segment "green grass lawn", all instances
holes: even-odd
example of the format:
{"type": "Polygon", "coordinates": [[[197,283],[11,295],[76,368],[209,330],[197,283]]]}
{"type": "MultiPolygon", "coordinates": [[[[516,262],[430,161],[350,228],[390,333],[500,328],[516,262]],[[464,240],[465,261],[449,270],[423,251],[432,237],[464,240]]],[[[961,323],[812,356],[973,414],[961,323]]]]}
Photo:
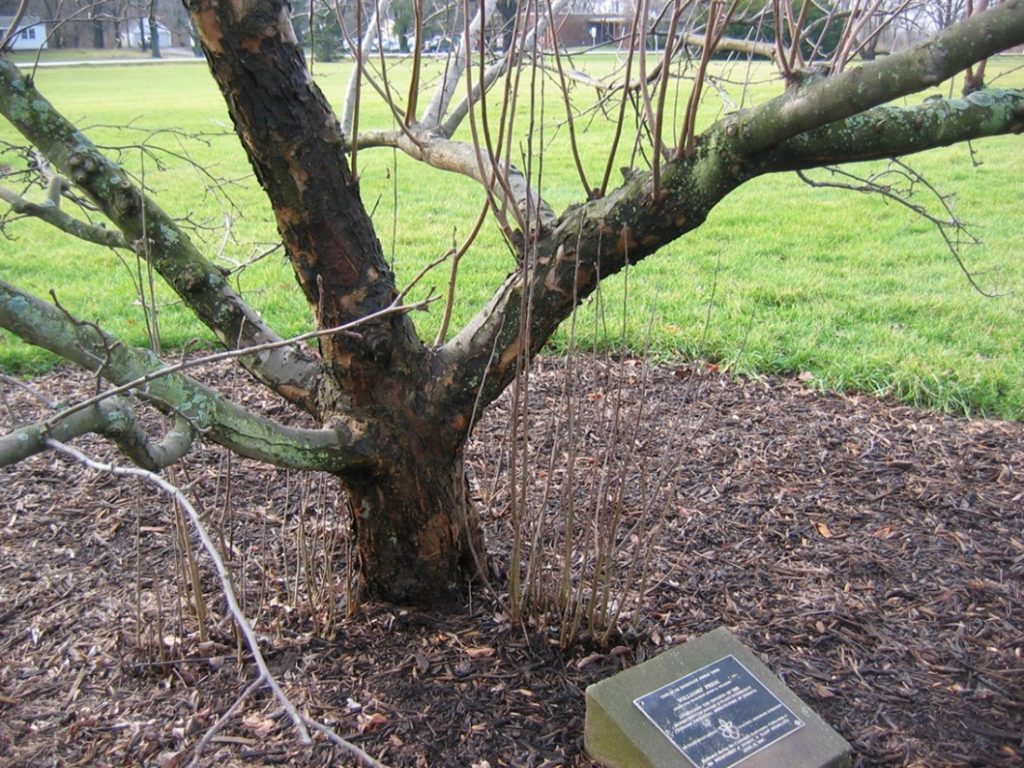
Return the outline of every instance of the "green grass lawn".
{"type": "Polygon", "coordinates": [[[127,60],[145,58],[148,54],[138,49],[81,49],[75,48],[55,49],[45,49],[40,52],[34,51],[13,51],[7,54],[11,60],[17,63],[52,62],[71,62],[116,59],[122,59],[127,60]]]}
{"type": "MultiPolygon", "coordinates": [[[[742,187],[713,211],[705,226],[605,284],[579,313],[576,343],[582,348],[648,350],[655,358],[705,358],[746,373],[808,373],[819,386],[889,394],[930,407],[1019,419],[1024,415],[1024,231],[1021,201],[1024,190],[1024,156],[1018,136],[926,153],[910,160],[942,193],[955,193],[955,210],[984,241],[962,251],[965,266],[995,299],[976,292],[930,224],[879,197],[810,188],[791,174],[760,178],[742,187]]],[[[230,268],[275,243],[275,231],[265,203],[231,129],[224,105],[204,66],[39,69],[38,87],[90,136],[136,172],[165,210],[188,221],[207,251],[230,268]]],[[[144,271],[134,258],[77,242],[32,221],[8,223],[6,240],[0,240],[0,276],[43,295],[52,288],[65,307],[135,344],[146,340],[137,284],[144,271]]],[[[358,161],[363,199],[374,214],[382,244],[402,281],[466,236],[485,198],[476,183],[424,168],[392,150],[361,150],[358,161]]],[[[558,211],[584,196],[567,149],[564,109],[549,81],[535,90],[546,111],[532,133],[535,169],[542,171],[542,192],[558,211]]],[[[282,334],[309,329],[309,313],[278,250],[237,275],[238,286],[282,334]]],[[[471,317],[515,264],[493,224],[488,224],[462,266],[454,327],[471,317]]],[[[162,344],[173,348],[196,338],[210,340],[165,291],[157,293],[162,344]]],[[[586,172],[592,186],[604,171],[611,127],[601,119],[577,121],[586,172]]],[[[31,372],[52,364],[51,357],[0,334],[0,368],[31,372]]],[[[316,78],[330,99],[341,104],[350,64],[316,64],[316,78]]],[[[389,117],[378,97],[367,97],[360,124],[387,126],[389,117]]],[[[444,265],[428,275],[416,291],[443,290],[448,274],[444,265]]],[[[436,333],[441,308],[415,317],[424,338],[436,333]]],[[[723,114],[717,101],[710,100],[700,119],[704,125],[723,114]]],[[[395,91],[404,92],[406,72],[399,66],[392,74],[395,91]]],[[[587,68],[610,67],[611,57],[587,57],[587,68]]],[[[1024,72],[1004,76],[1000,84],[1024,86],[1024,72]]],[[[523,114],[516,152],[528,152],[523,114]]],[[[11,126],[0,123],[0,141],[17,141],[11,126]]],[[[990,71],[1009,71],[1017,61],[996,60],[990,71]]],[[[751,98],[764,98],[776,86],[759,84],[751,98]]],[[[626,149],[615,159],[613,168],[632,164],[626,149]]],[[[0,160],[17,168],[22,161],[8,151],[0,160]]],[[[555,350],[567,344],[564,334],[552,341],[555,350]]]]}

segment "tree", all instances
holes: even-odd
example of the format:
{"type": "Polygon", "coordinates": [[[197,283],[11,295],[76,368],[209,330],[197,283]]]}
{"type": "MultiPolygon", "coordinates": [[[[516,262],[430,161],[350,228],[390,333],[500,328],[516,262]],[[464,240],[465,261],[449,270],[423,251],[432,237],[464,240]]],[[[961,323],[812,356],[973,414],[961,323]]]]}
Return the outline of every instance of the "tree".
{"type": "Polygon", "coordinates": [[[311,47],[313,56],[316,60],[328,62],[338,60],[344,53],[344,37],[338,15],[334,9],[322,6],[317,10],[313,12],[311,24],[300,32],[296,30],[302,38],[312,36],[311,47]]]}
{"type": "Polygon", "coordinates": [[[392,3],[393,26],[394,32],[399,37],[400,52],[409,53],[409,39],[415,32],[417,20],[417,15],[421,13],[421,3],[415,3],[410,0],[400,0],[392,3]]]}
{"type": "Polygon", "coordinates": [[[152,58],[161,58],[162,56],[160,49],[159,22],[156,13],[156,0],[151,0],[148,7],[148,15],[147,19],[151,52],[152,58]]]}
{"type": "MultiPolygon", "coordinates": [[[[480,411],[501,393],[561,323],[603,280],[701,225],[713,207],[742,183],[763,174],[889,157],[1024,129],[1024,91],[982,89],[963,99],[930,98],[917,106],[892,106],[888,102],[939,84],[983,59],[1024,41],[1024,0],[1008,0],[938,33],[914,48],[855,68],[857,22],[826,60],[804,60],[801,8],[787,5],[773,16],[786,30],[767,51],[723,36],[732,9],[715,2],[697,25],[686,25],[691,4],[668,5],[665,49],[659,67],[628,54],[625,81],[609,92],[621,101],[619,130],[626,103],[637,103],[650,169],[630,169],[617,189],[610,182],[612,151],[602,179],[590,183],[577,156],[585,199],[557,216],[533,184],[535,176],[513,165],[514,82],[524,66],[538,59],[547,26],[559,13],[560,4],[520,5],[512,41],[502,58],[469,66],[495,7],[488,1],[461,14],[461,43],[423,104],[423,64],[415,50],[408,101],[401,106],[381,66],[375,70],[368,43],[387,7],[361,9],[365,34],[347,104],[340,122],[309,75],[283,0],[254,0],[243,4],[212,1],[188,5],[211,71],[228,105],[234,126],[273,210],[284,249],[319,330],[319,355],[297,342],[282,340],[237,293],[181,227],[38,92],[30,76],[0,59],[0,110],[52,167],[48,200],[35,204],[7,189],[3,197],[18,214],[35,216],[79,237],[141,254],[219,340],[260,383],[317,418],[321,428],[290,428],[234,403],[144,350],[130,348],[92,324],[79,323],[65,310],[0,280],[0,326],[96,373],[115,387],[107,395],[0,438],[0,463],[10,463],[45,449],[47,436],[65,440],[88,431],[109,435],[139,465],[156,468],[172,464],[199,435],[246,456],[287,467],[331,471],[347,491],[365,584],[371,594],[392,601],[430,604],[445,600],[484,559],[483,541],[464,477],[463,447],[480,411]],[[518,265],[464,329],[432,341],[419,339],[359,191],[357,156],[375,147],[392,147],[428,164],[480,181],[518,265]],[[699,133],[694,124],[710,57],[718,49],[746,50],[775,57],[789,85],[783,94],[758,106],[733,112],[699,133]],[[390,103],[397,129],[363,131],[358,124],[358,93],[370,87],[390,103]],[[674,67],[684,59],[698,68],[677,124],[665,100],[674,67]],[[127,395],[158,406],[172,422],[159,442],[140,431],[127,395]],[[86,197],[111,226],[103,227],[66,213],[59,205],[68,188],[86,197]],[[503,82],[503,122],[487,123],[485,92],[503,82]],[[473,142],[452,138],[467,120],[473,142]]],[[[643,46],[648,30],[633,22],[634,49],[643,46]]],[[[553,66],[562,85],[570,81],[556,53],[553,66]]]]}

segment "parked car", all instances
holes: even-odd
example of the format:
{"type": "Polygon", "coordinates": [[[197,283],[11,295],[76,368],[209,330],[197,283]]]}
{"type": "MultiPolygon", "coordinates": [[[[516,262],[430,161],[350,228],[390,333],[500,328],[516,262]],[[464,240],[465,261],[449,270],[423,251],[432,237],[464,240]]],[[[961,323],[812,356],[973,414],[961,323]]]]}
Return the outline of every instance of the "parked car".
{"type": "Polygon", "coordinates": [[[459,35],[453,37],[447,36],[437,36],[425,42],[422,47],[423,52],[440,54],[447,53],[457,48],[459,40],[459,35]]]}
{"type": "Polygon", "coordinates": [[[370,41],[369,50],[372,52],[382,51],[385,53],[396,53],[400,51],[400,47],[398,42],[391,40],[378,41],[376,38],[370,41]]]}

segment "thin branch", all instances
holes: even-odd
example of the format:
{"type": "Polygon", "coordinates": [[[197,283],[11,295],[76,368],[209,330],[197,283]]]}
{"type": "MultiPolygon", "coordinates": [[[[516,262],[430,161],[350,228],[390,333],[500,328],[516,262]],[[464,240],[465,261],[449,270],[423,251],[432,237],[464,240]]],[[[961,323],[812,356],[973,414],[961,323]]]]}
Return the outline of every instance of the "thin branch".
{"type": "MultiPolygon", "coordinates": [[[[238,601],[232,583],[230,574],[200,515],[180,488],[153,472],[136,467],[123,467],[96,461],[79,451],[56,440],[47,439],[48,447],[93,470],[120,477],[138,478],[168,494],[186,512],[195,533],[213,563],[220,582],[221,590],[232,616],[244,638],[259,672],[258,679],[247,688],[243,698],[261,685],[268,687],[290,719],[304,745],[312,744],[307,725],[312,723],[309,717],[301,713],[283,690],[270,670],[260,649],[259,640],[238,601]]],[[[315,724],[316,729],[328,735],[331,741],[370,768],[384,768],[381,764],[359,748],[339,736],[324,724],[315,724]]],[[[196,765],[200,751],[199,746],[205,746],[208,740],[200,742],[194,753],[191,765],[196,765]]]]}
{"type": "MultiPolygon", "coordinates": [[[[803,67],[804,61],[800,47],[803,40],[804,28],[806,17],[811,4],[810,0],[803,0],[799,15],[795,22],[791,24],[790,31],[790,55],[788,65],[789,70],[803,67]]],[[[787,17],[792,18],[791,5],[787,3],[786,7],[787,11],[787,17]]]]}
{"type": "Polygon", "coordinates": [[[28,9],[29,0],[21,0],[9,25],[2,38],[0,38],[0,54],[4,51],[14,36],[20,33],[19,26],[25,15],[28,9]]]}
{"type": "MultiPolygon", "coordinates": [[[[639,19],[638,31],[639,35],[631,41],[631,44],[637,46],[638,74],[637,88],[643,108],[643,118],[641,122],[646,124],[652,130],[656,124],[654,109],[650,94],[650,85],[655,81],[648,77],[646,65],[647,55],[646,41],[648,33],[647,20],[649,5],[649,0],[638,0],[636,13],[639,19]]],[[[712,9],[717,0],[713,0],[712,9]]]]}
{"type": "Polygon", "coordinates": [[[855,57],[874,43],[902,12],[914,4],[916,0],[904,0],[904,2],[896,8],[888,12],[884,15],[876,28],[866,35],[849,54],[851,58],[855,57]]]}
{"type": "Polygon", "coordinates": [[[479,38],[480,30],[485,27],[497,5],[495,0],[481,0],[479,8],[469,24],[467,33],[463,35],[451,66],[447,67],[426,108],[421,123],[428,128],[438,128],[443,119],[469,61],[470,49],[479,38]]]}
{"type": "MultiPolygon", "coordinates": [[[[607,192],[610,182],[612,170],[615,164],[618,149],[625,123],[626,108],[629,100],[630,79],[632,75],[632,67],[634,59],[634,45],[629,45],[625,68],[625,73],[622,97],[620,101],[617,119],[615,125],[614,135],[610,148],[598,196],[603,197],[607,192]]],[[[638,18],[634,16],[632,23],[631,40],[636,38],[638,18]]]]}
{"type": "MultiPolygon", "coordinates": [[[[504,55],[488,67],[480,81],[475,84],[470,96],[448,110],[447,117],[438,129],[441,134],[449,137],[453,135],[467,115],[472,104],[480,98],[504,74],[521,64],[524,56],[535,48],[538,40],[543,38],[549,28],[548,13],[537,17],[532,26],[522,25],[522,40],[517,43],[513,39],[504,55]]],[[[555,0],[552,5],[552,15],[557,16],[568,4],[570,0],[555,0]]],[[[517,24],[525,17],[525,13],[520,13],[517,17],[517,24]]],[[[508,101],[507,97],[503,102],[503,109],[508,101]]]]}
{"type": "MultiPolygon", "coordinates": [[[[529,2],[521,8],[523,12],[515,12],[507,53],[505,59],[509,65],[505,69],[501,91],[501,109],[498,121],[499,129],[497,141],[498,150],[497,154],[510,162],[513,155],[512,148],[516,122],[519,114],[519,100],[522,94],[520,86],[524,69],[523,62],[532,55],[534,61],[538,60],[536,36],[531,39],[528,20],[529,2]]],[[[507,238],[510,229],[505,218],[504,205],[499,220],[507,238]]],[[[542,205],[531,206],[523,200],[519,208],[532,208],[543,216],[542,205]]],[[[458,109],[449,116],[448,125],[455,125],[458,109]]],[[[470,111],[473,102],[463,102],[470,111]]],[[[486,72],[480,84],[485,82],[487,77],[486,72]]],[[[482,99],[484,91],[480,91],[478,98],[482,99]]]]}
{"type": "Polygon", "coordinates": [[[220,714],[215,722],[208,729],[192,749],[192,759],[189,764],[189,768],[199,768],[198,760],[214,737],[237,713],[246,700],[263,686],[265,681],[262,675],[251,682],[235,700],[227,710],[220,714]]]}
{"type": "Polygon", "coordinates": [[[378,761],[357,746],[339,736],[336,732],[324,724],[307,717],[305,717],[306,724],[311,728],[324,734],[333,743],[340,747],[354,757],[370,768],[387,768],[384,764],[378,761]]]}
{"type": "MultiPolygon", "coordinates": [[[[677,30],[681,13],[689,4],[689,0],[682,4],[678,4],[673,8],[661,64],[661,75],[657,90],[657,100],[656,121],[653,127],[654,143],[652,150],[653,168],[652,166],[654,197],[658,198],[661,194],[660,183],[660,167],[663,157],[663,126],[666,116],[665,106],[670,68],[669,63],[675,54],[677,30]]],[[[668,159],[669,155],[666,151],[664,159],[668,159]]]]}
{"type": "MultiPolygon", "coordinates": [[[[345,107],[341,122],[344,133],[353,149],[353,156],[356,149],[354,138],[359,132],[358,126],[359,108],[362,96],[362,86],[364,82],[376,91],[382,102],[391,112],[395,122],[413,143],[419,140],[409,129],[408,110],[403,112],[393,96],[382,45],[381,15],[386,14],[392,0],[381,0],[380,4],[376,6],[369,27],[356,46],[358,52],[356,64],[348,83],[345,107]],[[379,72],[381,82],[368,72],[367,65],[370,59],[371,47],[374,40],[378,41],[380,64],[379,72]]],[[[345,38],[351,44],[340,10],[335,10],[345,38]]],[[[355,157],[351,165],[355,170],[355,157]]]]}
{"type": "Polygon", "coordinates": [[[451,251],[452,259],[449,276],[446,299],[441,321],[434,342],[434,346],[439,346],[443,344],[448,331],[455,301],[458,269],[460,261],[477,237],[485,220],[490,205],[485,202],[469,235],[460,247],[451,251]]]}
{"type": "MultiPolygon", "coordinates": [[[[36,218],[82,240],[107,247],[129,249],[130,245],[119,231],[84,222],[64,212],[50,198],[46,203],[38,204],[28,201],[11,190],[0,186],[0,199],[7,203],[15,213],[36,218]]],[[[54,177],[59,181],[62,177],[54,177]]]]}
{"type": "Polygon", "coordinates": [[[0,373],[0,381],[19,389],[48,408],[55,409],[59,407],[59,402],[49,400],[44,394],[25,382],[12,376],[6,374],[0,373]]]}
{"type": "MultiPolygon", "coordinates": [[[[284,467],[333,471],[364,466],[368,460],[344,424],[336,423],[329,429],[305,429],[286,426],[256,414],[230,400],[214,390],[180,373],[171,373],[151,378],[140,394],[163,411],[182,415],[205,437],[244,456],[284,467]]],[[[73,321],[57,308],[0,280],[0,325],[29,343],[47,349],[117,385],[143,378],[161,370],[163,364],[152,353],[131,348],[95,327],[73,321]]]]}
{"type": "Polygon", "coordinates": [[[258,639],[237,601],[228,571],[218,550],[209,536],[198,512],[180,489],[155,473],[138,467],[122,467],[96,461],[77,450],[55,440],[47,439],[48,447],[94,470],[122,477],[134,477],[156,486],[172,497],[186,512],[197,535],[214,565],[221,583],[221,589],[233,617],[246,640],[262,679],[278,699],[299,733],[303,744],[310,744],[311,740],[302,717],[280,687],[268,667],[260,649],[258,639]]]}
{"type": "Polygon", "coordinates": [[[507,228],[507,223],[501,215],[502,206],[507,205],[517,212],[529,209],[542,228],[550,226],[556,218],[554,211],[530,185],[525,175],[515,166],[497,158],[494,163],[481,162],[473,143],[453,140],[430,134],[420,129],[417,143],[409,142],[404,133],[397,131],[366,132],[358,137],[358,145],[362,148],[387,146],[397,148],[412,158],[425,163],[436,169],[458,173],[473,179],[483,185],[486,190],[497,198],[497,203],[493,206],[500,224],[507,228]]]}
{"type": "Polygon", "coordinates": [[[424,30],[422,14],[422,0],[413,0],[414,26],[413,55],[404,124],[411,125],[416,121],[416,114],[418,103],[420,78],[422,73],[423,37],[424,30]]]}
{"type": "Polygon", "coordinates": [[[1002,294],[985,290],[977,281],[975,274],[968,269],[961,253],[960,235],[966,236],[970,244],[977,244],[981,241],[968,230],[966,225],[956,217],[948,199],[919,173],[901,160],[891,160],[891,169],[862,178],[839,167],[828,167],[823,170],[836,177],[849,179],[849,182],[815,180],[802,171],[798,171],[798,177],[809,186],[815,188],[828,188],[877,195],[903,206],[935,227],[968,282],[977,293],[988,298],[994,298],[1002,294]],[[935,215],[924,205],[913,202],[912,197],[917,186],[924,187],[938,202],[944,211],[945,217],[935,215]],[[908,185],[906,189],[900,189],[893,183],[887,182],[884,178],[893,174],[908,185]],[[956,236],[949,234],[951,228],[956,236]]]}
{"type": "Polygon", "coordinates": [[[693,151],[696,139],[696,120],[704,85],[707,80],[707,69],[712,56],[738,4],[738,0],[732,0],[722,16],[721,8],[724,3],[720,0],[714,0],[711,6],[705,43],[702,49],[697,73],[684,116],[684,127],[676,151],[676,156],[681,157],[693,151]]]}
{"type": "Polygon", "coordinates": [[[390,7],[391,0],[381,0],[373,3],[373,11],[364,32],[360,26],[363,2],[356,2],[357,26],[355,37],[350,36],[344,22],[341,6],[336,1],[333,8],[345,39],[351,50],[355,50],[355,65],[346,89],[346,96],[341,119],[342,128],[346,136],[353,137],[358,129],[358,117],[361,83],[365,76],[365,69],[371,50],[372,44],[375,39],[380,43],[378,18],[382,15],[386,15],[390,7]]]}
{"type": "MultiPolygon", "coordinates": [[[[471,139],[468,145],[476,164],[476,171],[480,180],[487,180],[484,185],[492,211],[506,233],[511,230],[505,218],[507,206],[502,204],[515,197],[509,185],[507,176],[501,169],[491,141],[486,116],[486,102],[482,98],[479,102],[481,114],[479,119],[471,106],[468,117],[471,139]],[[481,129],[486,137],[486,143],[481,141],[479,136],[481,129]],[[486,151],[486,162],[484,157],[486,151]]],[[[462,69],[465,74],[467,97],[471,96],[473,89],[472,67],[468,66],[469,47],[475,44],[474,26],[470,23],[468,11],[469,5],[467,0],[463,11],[464,21],[463,37],[459,49],[459,57],[466,56],[467,60],[462,69]]],[[[510,208],[521,231],[525,232],[529,231],[530,198],[526,197],[518,200],[520,204],[510,208]]],[[[495,4],[493,0],[483,0],[484,3],[491,2],[492,8],[495,4]]],[[[477,16],[484,12],[483,4],[477,16]]],[[[448,105],[446,101],[442,110],[448,105]]]]}
{"type": "Polygon", "coordinates": [[[163,367],[82,401],[51,417],[46,423],[51,425],[68,416],[96,404],[109,397],[127,393],[132,390],[142,388],[163,377],[202,365],[238,358],[245,355],[258,354],[273,350],[281,346],[294,344],[325,336],[352,332],[358,327],[388,316],[424,309],[436,299],[429,297],[409,305],[399,304],[405,293],[399,295],[391,306],[348,323],[333,328],[310,331],[281,341],[271,342],[242,349],[228,350],[186,360],[163,367]]]}
{"type": "MultiPolygon", "coordinates": [[[[562,64],[562,57],[558,46],[556,46],[554,53],[555,60],[560,82],[559,90],[562,96],[565,109],[569,135],[571,152],[576,169],[584,190],[589,198],[592,191],[585,172],[577,140],[575,122],[569,96],[569,90],[562,64]]],[[[554,7],[551,0],[546,0],[545,5],[549,22],[553,27],[554,17],[554,7]]]]}
{"type": "MultiPolygon", "coordinates": [[[[231,287],[222,271],[206,259],[174,220],[145,195],[122,168],[109,159],[39,93],[32,82],[6,59],[0,59],[0,111],[54,166],[88,196],[134,248],[138,243],[157,271],[203,323],[213,331],[227,348],[280,340],[278,336],[231,287]]],[[[315,387],[323,371],[322,363],[293,346],[277,348],[273,355],[248,361],[252,374],[276,392],[310,412],[315,412],[315,387]]]]}

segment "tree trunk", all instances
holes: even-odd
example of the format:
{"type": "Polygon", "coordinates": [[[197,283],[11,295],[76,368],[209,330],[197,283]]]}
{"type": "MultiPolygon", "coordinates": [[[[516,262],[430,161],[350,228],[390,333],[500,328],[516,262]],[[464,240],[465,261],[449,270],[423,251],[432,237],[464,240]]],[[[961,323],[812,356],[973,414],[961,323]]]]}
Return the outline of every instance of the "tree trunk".
{"type": "Polygon", "coordinates": [[[399,604],[434,605],[443,603],[462,591],[467,580],[482,566],[485,556],[478,515],[470,500],[461,451],[454,457],[410,446],[406,453],[383,466],[378,474],[342,477],[342,482],[348,493],[362,576],[368,594],[399,604]]]}
{"type": "MultiPolygon", "coordinates": [[[[407,315],[394,314],[361,325],[355,333],[327,334],[318,339],[326,375],[309,410],[327,427],[338,426],[357,438],[365,450],[365,465],[339,475],[348,492],[364,581],[368,594],[398,603],[435,604],[449,599],[473,564],[473,544],[482,553],[480,528],[468,502],[462,455],[468,420],[442,401],[444,361],[422,343],[407,315]]],[[[399,292],[347,161],[344,136],[327,100],[311,81],[284,4],[275,0],[267,3],[216,3],[193,10],[192,18],[253,168],[273,207],[282,241],[319,327],[330,329],[386,309],[395,302],[399,292]]]]}
{"type": "Polygon", "coordinates": [[[152,58],[161,58],[158,21],[155,15],[155,0],[150,5],[148,23],[149,21],[150,38],[151,52],[152,58]]]}

